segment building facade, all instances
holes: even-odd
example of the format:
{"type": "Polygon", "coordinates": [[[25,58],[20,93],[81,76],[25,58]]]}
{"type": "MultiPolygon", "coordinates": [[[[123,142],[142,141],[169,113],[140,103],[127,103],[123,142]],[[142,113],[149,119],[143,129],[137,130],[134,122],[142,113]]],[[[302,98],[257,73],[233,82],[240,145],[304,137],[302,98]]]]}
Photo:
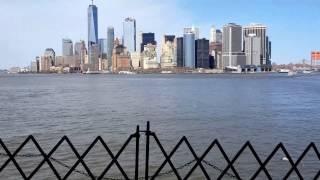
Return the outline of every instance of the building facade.
{"type": "Polygon", "coordinates": [[[89,5],[88,10],[88,60],[92,71],[97,71],[98,69],[99,58],[98,56],[99,52],[98,39],[98,10],[97,6],[93,5],[89,5]]]}
{"type": "Polygon", "coordinates": [[[142,63],[141,53],[139,52],[135,52],[130,54],[131,58],[131,62],[132,68],[136,70],[141,68],[142,66],[141,61],[142,63]]]}
{"type": "Polygon", "coordinates": [[[184,51],[183,44],[184,40],[183,42],[183,37],[177,37],[175,40],[176,57],[177,61],[177,67],[184,67],[184,51]]]}
{"type": "Polygon", "coordinates": [[[142,42],[140,46],[141,53],[142,52],[144,51],[144,47],[148,44],[157,45],[157,42],[155,40],[155,34],[150,32],[148,33],[142,33],[142,42]]]}
{"type": "Polygon", "coordinates": [[[127,50],[125,46],[121,45],[116,45],[114,49],[113,48],[112,63],[112,70],[115,74],[116,73],[120,71],[130,71],[131,69],[130,54],[127,50]]]}
{"type": "Polygon", "coordinates": [[[150,43],[144,46],[144,50],[142,55],[143,65],[143,69],[154,69],[159,68],[159,65],[157,59],[156,45],[150,43]]]}
{"type": "Polygon", "coordinates": [[[229,23],[223,27],[223,33],[222,54],[222,67],[224,68],[229,67],[227,68],[232,67],[244,65],[246,64],[246,57],[243,51],[242,50],[242,27],[239,25],[233,23],[229,23]]]}
{"type": "Polygon", "coordinates": [[[311,52],[311,63],[312,67],[320,67],[320,51],[315,51],[311,52]]]}
{"type": "Polygon", "coordinates": [[[125,19],[123,23],[123,44],[127,49],[130,53],[135,52],[136,50],[136,20],[128,17],[128,18],[125,19]]]}
{"type": "Polygon", "coordinates": [[[246,25],[243,29],[244,47],[245,52],[247,56],[247,60],[246,61],[247,65],[253,65],[258,66],[267,64],[267,43],[268,45],[266,31],[267,33],[267,28],[265,25],[259,24],[251,24],[247,26],[246,25]]]}
{"type": "Polygon", "coordinates": [[[161,64],[161,68],[172,68],[177,66],[176,51],[174,43],[175,37],[174,35],[165,35],[162,40],[161,51],[161,55],[160,60],[161,64]]]}
{"type": "Polygon", "coordinates": [[[98,40],[99,50],[99,57],[102,59],[107,59],[107,39],[100,39],[98,40]]]}
{"type": "Polygon", "coordinates": [[[63,39],[62,42],[62,53],[63,51],[62,55],[65,56],[73,56],[73,43],[71,39],[63,39]]]}
{"type": "Polygon", "coordinates": [[[209,57],[209,40],[205,39],[197,39],[195,43],[195,60],[196,60],[195,64],[196,68],[203,68],[208,69],[213,66],[212,65],[213,61],[211,64],[209,57]]]}
{"type": "Polygon", "coordinates": [[[112,63],[112,56],[114,45],[114,27],[111,27],[111,26],[107,28],[107,55],[108,65],[109,67],[107,68],[110,68],[112,63]]]}
{"type": "Polygon", "coordinates": [[[195,34],[191,32],[188,32],[184,34],[183,47],[184,51],[183,49],[184,56],[183,54],[184,62],[184,67],[191,68],[195,68],[195,34]]]}

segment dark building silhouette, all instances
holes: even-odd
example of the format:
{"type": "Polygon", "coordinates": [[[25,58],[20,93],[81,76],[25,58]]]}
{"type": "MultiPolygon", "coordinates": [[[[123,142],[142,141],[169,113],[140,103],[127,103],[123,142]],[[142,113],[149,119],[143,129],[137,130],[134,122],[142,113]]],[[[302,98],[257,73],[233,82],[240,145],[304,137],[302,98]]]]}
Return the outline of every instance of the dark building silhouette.
{"type": "Polygon", "coordinates": [[[183,50],[183,37],[177,37],[176,40],[176,49],[177,53],[176,51],[177,61],[177,67],[184,67],[184,65],[183,58],[184,60],[183,53],[184,55],[183,50]]]}
{"type": "Polygon", "coordinates": [[[209,59],[209,40],[205,39],[198,39],[195,44],[196,54],[195,52],[196,58],[196,68],[206,68],[206,69],[210,68],[210,64],[212,66],[209,59]]]}

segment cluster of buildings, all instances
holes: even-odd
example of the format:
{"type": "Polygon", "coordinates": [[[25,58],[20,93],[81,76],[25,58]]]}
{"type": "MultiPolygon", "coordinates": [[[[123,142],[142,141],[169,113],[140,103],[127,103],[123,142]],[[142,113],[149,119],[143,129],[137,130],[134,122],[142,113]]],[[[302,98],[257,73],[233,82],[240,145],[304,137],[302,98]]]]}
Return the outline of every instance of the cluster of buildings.
{"type": "Polygon", "coordinates": [[[150,32],[146,33],[141,31],[137,32],[137,26],[135,18],[126,18],[123,22],[123,34],[121,38],[115,38],[114,27],[108,27],[105,39],[99,38],[98,29],[98,9],[96,5],[92,4],[88,6],[88,37],[87,42],[81,41],[73,43],[72,39],[62,39],[62,55],[58,56],[52,48],[47,48],[43,55],[37,57],[31,64],[30,71],[43,73],[56,72],[97,72],[106,71],[116,73],[122,71],[139,71],[174,70],[179,69],[184,71],[188,71],[198,69],[217,69],[223,71],[258,72],[259,71],[271,71],[271,43],[267,33],[267,26],[260,24],[252,24],[243,27],[234,23],[225,24],[222,29],[218,29],[212,26],[210,30],[210,38],[208,39],[199,37],[199,28],[194,27],[183,28],[183,35],[179,36],[171,35],[163,35],[161,43],[158,43],[155,39],[155,33],[150,32]]]}

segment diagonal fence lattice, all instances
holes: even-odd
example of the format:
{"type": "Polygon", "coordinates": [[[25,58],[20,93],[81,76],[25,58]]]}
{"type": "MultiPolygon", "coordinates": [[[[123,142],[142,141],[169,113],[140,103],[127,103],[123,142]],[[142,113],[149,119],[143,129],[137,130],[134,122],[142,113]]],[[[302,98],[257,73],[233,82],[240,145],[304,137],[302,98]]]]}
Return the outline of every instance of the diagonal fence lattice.
{"type": "MultiPolygon", "coordinates": [[[[232,159],[228,156],[218,140],[214,140],[204,152],[202,155],[198,156],[194,149],[186,137],[182,137],[170,152],[166,151],[155,133],[150,130],[150,125],[148,121],[146,130],[140,130],[138,125],[135,133],[130,135],[117,153],[113,153],[110,148],[99,135],[81,155],[67,136],[64,136],[47,154],[33,136],[29,136],[15,151],[11,152],[0,138],[0,145],[3,149],[5,153],[0,153],[1,156],[7,159],[0,163],[0,176],[9,163],[13,163],[14,166],[18,171],[22,178],[27,180],[32,179],[46,162],[57,179],[62,180],[68,179],[72,173],[77,173],[85,176],[93,180],[100,180],[104,179],[109,180],[138,180],[142,179],[149,180],[153,180],[162,176],[169,175],[179,180],[188,180],[198,167],[203,174],[205,179],[222,179],[226,177],[233,179],[242,179],[242,178],[235,167],[235,163],[244,151],[249,150],[258,164],[258,168],[249,179],[255,179],[263,172],[267,179],[273,179],[266,166],[279,151],[283,152],[286,159],[290,164],[291,167],[282,179],[288,179],[294,172],[299,179],[305,179],[299,170],[298,166],[310,151],[314,151],[317,157],[316,161],[320,161],[320,155],[319,151],[314,143],[310,143],[295,162],[283,144],[279,143],[269,155],[263,161],[259,156],[250,142],[245,143],[232,159]],[[97,143],[101,143],[104,149],[112,159],[104,168],[100,174],[96,177],[85,162],[84,159],[97,143]],[[125,170],[118,160],[120,156],[127,147],[130,142],[135,142],[135,156],[134,173],[133,177],[129,177],[125,170]],[[154,173],[150,173],[149,161],[150,157],[150,139],[153,138],[165,159],[154,173]],[[62,143],[67,143],[76,157],[76,162],[70,166],[51,156],[58,150],[62,143]],[[186,163],[181,166],[177,167],[173,163],[172,158],[182,144],[186,145],[188,150],[192,154],[193,160],[186,163]],[[44,159],[27,175],[17,161],[17,157],[25,157],[32,158],[39,157],[44,159]],[[225,168],[220,168],[209,161],[205,160],[209,153],[214,147],[218,148],[227,164],[225,168]],[[145,145],[145,163],[142,167],[139,164],[140,146],[140,139],[141,135],[145,135],[146,140],[145,145]],[[33,143],[39,152],[38,154],[24,154],[20,155],[19,152],[29,143],[33,143]],[[123,178],[106,178],[105,176],[114,165],[118,168],[123,178]],[[53,164],[53,161],[68,169],[67,174],[61,175],[53,164]],[[203,165],[207,165],[215,170],[220,174],[216,178],[210,177],[209,172],[203,165]],[[178,171],[186,167],[191,167],[183,177],[178,171]],[[144,169],[144,175],[139,175],[139,167],[144,169]],[[162,172],[166,165],[170,166],[170,170],[162,172]],[[77,167],[81,164],[85,170],[78,170],[77,167]]],[[[313,179],[320,179],[320,167],[314,167],[318,170],[313,179]]]]}

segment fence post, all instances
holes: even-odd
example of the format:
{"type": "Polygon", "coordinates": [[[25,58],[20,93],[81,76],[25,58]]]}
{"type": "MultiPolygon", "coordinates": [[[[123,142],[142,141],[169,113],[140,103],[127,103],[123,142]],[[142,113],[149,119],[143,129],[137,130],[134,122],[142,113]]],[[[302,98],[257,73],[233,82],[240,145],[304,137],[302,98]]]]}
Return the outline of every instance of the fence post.
{"type": "Polygon", "coordinates": [[[135,165],[135,180],[138,180],[139,176],[139,146],[140,132],[139,125],[137,125],[136,132],[136,150],[135,165]]]}
{"type": "Polygon", "coordinates": [[[148,180],[149,178],[149,151],[150,135],[150,123],[148,120],[147,124],[146,135],[146,150],[145,165],[145,180],[148,180]]]}

